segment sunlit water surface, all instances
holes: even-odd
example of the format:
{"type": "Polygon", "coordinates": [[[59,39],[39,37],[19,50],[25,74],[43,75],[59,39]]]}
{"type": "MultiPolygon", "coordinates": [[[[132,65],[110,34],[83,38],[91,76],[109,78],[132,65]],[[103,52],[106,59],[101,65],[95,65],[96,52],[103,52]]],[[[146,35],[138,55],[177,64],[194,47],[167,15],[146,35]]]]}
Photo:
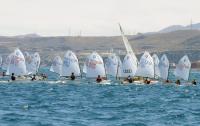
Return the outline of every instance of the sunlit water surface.
{"type": "MultiPolygon", "coordinates": [[[[132,84],[124,85],[112,80],[110,85],[100,85],[92,82],[88,83],[86,79],[74,82],[68,81],[61,83],[56,81],[57,75],[49,72],[45,69],[41,70],[49,75],[49,81],[43,82],[14,82],[10,83],[6,82],[0,82],[0,126],[65,126],[69,125],[78,126],[121,126],[149,126],[176,125],[178,126],[183,125],[187,126],[200,125],[200,85],[194,86],[177,86],[173,84],[168,85],[160,83],[155,85],[136,85],[132,84]]],[[[200,83],[200,73],[195,70],[191,71],[190,80],[194,78],[200,83]]],[[[170,75],[170,79],[174,80],[174,78],[171,71],[170,75]]]]}

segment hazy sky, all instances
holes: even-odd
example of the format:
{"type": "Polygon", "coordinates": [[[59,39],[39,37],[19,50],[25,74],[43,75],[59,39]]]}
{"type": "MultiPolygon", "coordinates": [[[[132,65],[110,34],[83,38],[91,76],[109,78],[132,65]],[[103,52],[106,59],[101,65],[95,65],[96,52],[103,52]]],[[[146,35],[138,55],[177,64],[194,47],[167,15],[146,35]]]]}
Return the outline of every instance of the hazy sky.
{"type": "Polygon", "coordinates": [[[200,22],[200,0],[0,0],[0,35],[13,35],[31,33],[37,33],[41,35],[78,35],[82,30],[82,35],[119,35],[118,21],[120,22],[123,28],[126,33],[147,32],[156,31],[161,29],[167,26],[175,24],[188,25],[192,17],[194,23],[200,22]]]}

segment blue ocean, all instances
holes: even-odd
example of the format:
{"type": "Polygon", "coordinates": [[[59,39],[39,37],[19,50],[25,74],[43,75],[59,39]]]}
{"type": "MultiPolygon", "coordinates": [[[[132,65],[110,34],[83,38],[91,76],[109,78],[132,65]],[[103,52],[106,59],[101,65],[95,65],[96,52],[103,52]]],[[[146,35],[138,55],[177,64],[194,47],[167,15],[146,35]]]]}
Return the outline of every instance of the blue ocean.
{"type": "MultiPolygon", "coordinates": [[[[20,82],[11,82],[9,83],[4,81],[0,82],[0,126],[169,126],[196,126],[200,125],[200,87],[199,83],[195,86],[187,85],[176,86],[175,84],[164,84],[160,83],[153,85],[141,85],[129,84],[123,85],[113,79],[109,85],[102,85],[91,82],[89,84],[87,79],[79,80],[74,82],[70,81],[66,81],[66,83],[61,83],[57,81],[58,77],[56,74],[50,73],[46,68],[39,71],[48,74],[48,81],[20,82]]],[[[200,73],[196,70],[192,70],[190,76],[190,81],[195,78],[200,83],[200,73]]],[[[169,79],[175,80],[171,70],[169,79]]]]}

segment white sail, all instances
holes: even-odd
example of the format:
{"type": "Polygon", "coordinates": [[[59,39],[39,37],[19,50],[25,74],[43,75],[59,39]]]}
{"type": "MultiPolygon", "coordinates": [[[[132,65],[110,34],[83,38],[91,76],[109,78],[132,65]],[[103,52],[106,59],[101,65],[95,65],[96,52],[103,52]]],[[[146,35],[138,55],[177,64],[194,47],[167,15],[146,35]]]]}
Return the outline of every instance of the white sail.
{"type": "Polygon", "coordinates": [[[133,59],[131,55],[132,54],[127,53],[125,57],[124,58],[122,65],[122,77],[128,77],[130,75],[131,76],[135,76],[136,70],[137,70],[137,66],[136,63],[137,65],[136,61],[137,63],[136,59],[133,59]]]}
{"type": "Polygon", "coordinates": [[[160,75],[159,62],[160,62],[158,56],[155,54],[153,54],[152,59],[153,57],[154,65],[154,75],[155,73],[154,77],[160,77],[160,75]]]}
{"type": "Polygon", "coordinates": [[[78,60],[74,52],[70,51],[67,51],[65,54],[63,62],[62,71],[62,76],[71,76],[71,75],[73,72],[75,76],[80,76],[80,69],[78,60]]]}
{"type": "Polygon", "coordinates": [[[15,49],[14,53],[12,53],[9,65],[8,65],[6,74],[9,75],[13,73],[18,76],[25,75],[27,74],[25,60],[24,56],[20,50],[19,49],[15,49]]]}
{"type": "Polygon", "coordinates": [[[86,63],[83,64],[83,68],[82,71],[83,69],[83,73],[87,73],[87,70],[86,63]]]}
{"type": "Polygon", "coordinates": [[[56,56],[53,60],[52,64],[50,68],[50,71],[53,72],[54,72],[60,75],[62,74],[62,66],[63,64],[62,60],[60,56],[56,56]]]}
{"type": "Polygon", "coordinates": [[[176,66],[176,68],[174,72],[174,75],[178,78],[180,78],[187,81],[189,77],[190,70],[191,66],[191,63],[187,55],[186,55],[181,58],[176,66]]]}
{"type": "Polygon", "coordinates": [[[0,54],[0,69],[2,66],[2,56],[0,54]]]}
{"type": "Polygon", "coordinates": [[[150,52],[145,51],[140,60],[138,68],[136,74],[136,76],[147,77],[154,78],[154,64],[153,59],[149,53],[150,52]]]}
{"type": "Polygon", "coordinates": [[[98,53],[94,52],[88,56],[86,60],[86,72],[87,70],[86,75],[86,77],[89,78],[95,78],[99,75],[102,77],[106,77],[105,69],[104,67],[104,63],[102,58],[98,53]]]}
{"type": "Polygon", "coordinates": [[[169,61],[166,55],[165,54],[161,57],[159,65],[160,74],[160,77],[165,80],[169,79],[168,78],[169,68],[169,61]]]}
{"type": "Polygon", "coordinates": [[[8,67],[11,59],[11,56],[14,54],[12,53],[10,54],[6,57],[6,59],[4,63],[3,61],[2,68],[3,70],[7,70],[8,67]]]}
{"type": "Polygon", "coordinates": [[[35,52],[35,53],[31,55],[27,52],[25,54],[26,60],[26,64],[28,73],[35,74],[37,73],[40,65],[40,56],[38,52],[35,52]]]}
{"type": "Polygon", "coordinates": [[[135,57],[135,53],[134,53],[132,48],[127,38],[124,34],[124,33],[120,24],[119,25],[120,29],[123,41],[127,52],[128,53],[130,54],[134,61],[136,60],[137,61],[136,64],[136,66],[138,61],[136,55],[135,57]]]}
{"type": "Polygon", "coordinates": [[[117,56],[118,62],[117,75],[117,77],[122,77],[123,70],[122,67],[123,69],[122,64],[120,57],[118,56],[117,56]]]}
{"type": "Polygon", "coordinates": [[[34,56],[34,62],[36,66],[36,74],[38,71],[40,66],[40,62],[41,62],[40,56],[38,52],[35,52],[33,56],[34,56]]]}
{"type": "Polygon", "coordinates": [[[105,64],[106,74],[110,75],[114,77],[118,76],[117,75],[118,69],[118,61],[119,63],[118,58],[116,55],[117,54],[112,53],[114,54],[109,55],[107,59],[106,60],[105,64]]]}

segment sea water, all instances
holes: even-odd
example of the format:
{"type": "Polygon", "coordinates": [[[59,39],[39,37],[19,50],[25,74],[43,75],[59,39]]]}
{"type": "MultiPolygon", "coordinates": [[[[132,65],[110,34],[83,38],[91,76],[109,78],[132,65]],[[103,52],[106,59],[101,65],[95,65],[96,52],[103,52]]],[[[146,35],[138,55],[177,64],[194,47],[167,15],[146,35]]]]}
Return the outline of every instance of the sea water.
{"type": "MultiPolygon", "coordinates": [[[[186,125],[184,126],[200,125],[200,87],[199,83],[195,86],[188,85],[178,86],[174,84],[169,84],[169,85],[160,83],[155,85],[135,85],[133,84],[123,85],[118,82],[113,80],[110,85],[102,85],[90,82],[90,83],[85,79],[76,82],[67,81],[63,83],[56,81],[58,75],[50,73],[45,68],[42,72],[48,73],[49,81],[21,82],[10,82],[10,83],[3,81],[0,84],[0,126],[79,126],[160,126],[171,125],[175,126],[186,125]]],[[[197,71],[191,71],[190,80],[194,78],[199,82],[200,73],[197,71]]],[[[174,80],[172,73],[170,71],[170,79],[174,80]]]]}

